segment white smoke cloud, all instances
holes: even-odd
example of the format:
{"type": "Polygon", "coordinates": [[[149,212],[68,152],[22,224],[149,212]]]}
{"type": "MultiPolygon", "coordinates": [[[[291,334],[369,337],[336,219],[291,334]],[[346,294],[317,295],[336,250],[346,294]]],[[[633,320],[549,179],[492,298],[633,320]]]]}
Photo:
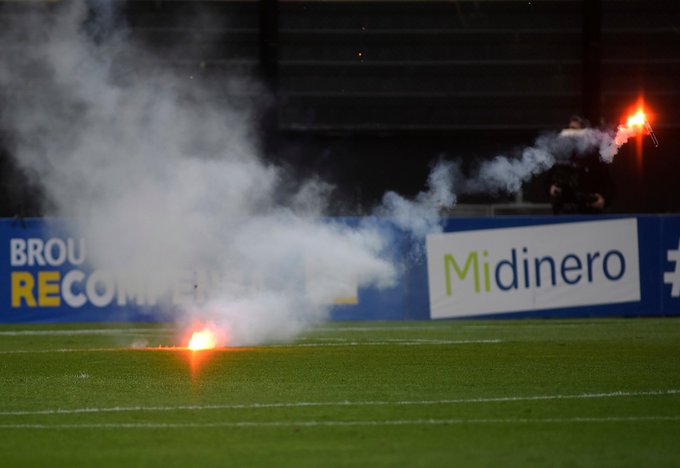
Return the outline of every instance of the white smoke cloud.
{"type": "Polygon", "coordinates": [[[612,137],[607,134],[608,138],[602,138],[600,145],[600,151],[601,159],[606,162],[609,163],[613,162],[614,157],[618,152],[621,146],[622,146],[631,138],[639,135],[640,130],[630,126],[622,125],[617,128],[616,134],[612,137]]]}
{"type": "Polygon", "coordinates": [[[433,169],[428,178],[428,190],[421,192],[413,199],[408,199],[394,192],[389,192],[384,195],[381,206],[377,210],[377,214],[390,218],[397,226],[411,233],[416,237],[423,237],[429,233],[441,231],[439,215],[442,209],[449,208],[455,205],[457,201],[454,184],[458,170],[457,166],[450,162],[440,162],[433,169]]]}
{"type": "Polygon", "coordinates": [[[308,323],[324,319],[333,300],[368,285],[385,288],[396,281],[397,268],[385,256],[386,240],[369,226],[354,228],[328,222],[321,217],[331,186],[315,179],[304,182],[293,196],[280,197],[284,172],[260,159],[253,133],[253,115],[216,103],[209,90],[178,74],[148,66],[153,57],[127,40],[123,31],[111,36],[106,19],[116,17],[109,9],[95,28],[97,41],[83,24],[89,12],[84,2],[71,2],[30,18],[30,23],[4,33],[4,40],[25,43],[20,54],[0,57],[0,84],[4,89],[21,90],[27,78],[35,78],[36,86],[11,98],[2,115],[2,126],[12,132],[12,151],[20,165],[38,178],[54,209],[51,214],[72,219],[88,242],[89,260],[95,268],[104,269],[129,291],[146,295],[146,302],[153,303],[164,292],[173,291],[180,304],[176,320],[185,324],[197,320],[212,321],[227,330],[230,344],[239,345],[291,337],[308,323]]]}
{"type": "MultiPolygon", "coordinates": [[[[90,262],[96,267],[105,269],[130,291],[146,292],[148,303],[169,290],[180,299],[176,320],[183,325],[198,320],[210,321],[225,330],[230,344],[242,345],[292,337],[312,321],[324,320],[333,299],[354,295],[360,286],[386,287],[394,284],[400,269],[387,255],[391,240],[370,219],[355,227],[325,221],[322,215],[334,188],[316,178],[300,182],[297,192],[282,197],[285,173],[259,157],[257,142],[253,134],[253,116],[244,108],[235,109],[217,101],[209,88],[179,74],[153,66],[154,57],[127,37],[126,32],[115,24],[118,18],[109,1],[94,2],[100,15],[86,28],[81,27],[89,13],[83,1],[59,4],[0,34],[5,44],[23,45],[0,57],[0,87],[13,91],[0,115],[1,125],[12,133],[12,151],[20,165],[39,180],[57,216],[71,218],[88,241],[90,262]]],[[[437,163],[427,180],[427,189],[411,200],[389,191],[375,212],[418,238],[440,230],[440,211],[455,205],[458,193],[517,192],[524,182],[568,155],[598,148],[608,162],[619,147],[608,133],[590,129],[579,138],[565,138],[554,134],[542,136],[518,158],[499,156],[482,164],[466,179],[457,163],[437,163]]],[[[253,85],[233,81],[230,88],[253,85]]]]}
{"type": "Polygon", "coordinates": [[[482,163],[471,176],[465,179],[460,188],[462,193],[514,193],[520,190],[525,183],[537,175],[548,170],[557,163],[566,161],[573,157],[582,157],[591,152],[598,152],[602,161],[607,163],[611,163],[615,154],[623,143],[617,144],[614,136],[606,131],[588,128],[574,130],[566,129],[558,133],[550,133],[540,136],[536,141],[533,146],[524,148],[518,158],[501,155],[482,163]]]}

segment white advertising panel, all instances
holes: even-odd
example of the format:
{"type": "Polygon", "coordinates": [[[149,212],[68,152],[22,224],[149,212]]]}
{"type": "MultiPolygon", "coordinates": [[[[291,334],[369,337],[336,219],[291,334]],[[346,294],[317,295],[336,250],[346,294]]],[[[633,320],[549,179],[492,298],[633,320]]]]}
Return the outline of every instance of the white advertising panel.
{"type": "Polygon", "coordinates": [[[637,219],[628,219],[604,220],[435,234],[427,236],[427,258],[431,318],[446,318],[614,303],[640,301],[640,291],[637,219]]]}

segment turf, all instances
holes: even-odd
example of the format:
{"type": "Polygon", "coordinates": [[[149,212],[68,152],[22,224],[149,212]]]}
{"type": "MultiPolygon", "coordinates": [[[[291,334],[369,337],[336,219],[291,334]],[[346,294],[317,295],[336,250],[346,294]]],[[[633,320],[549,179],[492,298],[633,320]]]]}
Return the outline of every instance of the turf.
{"type": "Polygon", "coordinates": [[[56,325],[0,327],[0,460],[4,466],[515,466],[679,466],[680,457],[680,319],[656,319],[360,323],[334,323],[315,328],[292,343],[194,354],[177,350],[132,348],[132,344],[147,343],[151,346],[172,344],[174,332],[165,325],[56,325]]]}

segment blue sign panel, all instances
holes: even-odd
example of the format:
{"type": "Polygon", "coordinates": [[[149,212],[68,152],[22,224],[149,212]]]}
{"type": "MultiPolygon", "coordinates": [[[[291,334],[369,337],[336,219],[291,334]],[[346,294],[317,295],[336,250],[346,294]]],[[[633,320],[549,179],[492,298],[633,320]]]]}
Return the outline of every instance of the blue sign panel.
{"type": "MultiPolygon", "coordinates": [[[[374,220],[391,248],[388,254],[400,273],[397,283],[387,288],[359,288],[356,296],[331,306],[330,317],[335,320],[419,320],[448,317],[472,318],[635,316],[680,315],[680,216],[642,215],[601,217],[528,217],[442,218],[443,233],[424,239],[415,238],[386,221],[374,220]]],[[[105,272],[88,266],[88,241],[72,234],[66,220],[22,219],[2,219],[0,223],[0,323],[169,320],[174,311],[166,305],[163,309],[111,280],[105,272]]],[[[352,225],[366,221],[355,218],[337,218],[330,221],[352,225]]]]}
{"type": "Polygon", "coordinates": [[[680,309],[680,217],[661,217],[662,235],[660,240],[658,249],[660,268],[660,272],[653,280],[661,283],[661,311],[666,314],[677,314],[680,309]]]}

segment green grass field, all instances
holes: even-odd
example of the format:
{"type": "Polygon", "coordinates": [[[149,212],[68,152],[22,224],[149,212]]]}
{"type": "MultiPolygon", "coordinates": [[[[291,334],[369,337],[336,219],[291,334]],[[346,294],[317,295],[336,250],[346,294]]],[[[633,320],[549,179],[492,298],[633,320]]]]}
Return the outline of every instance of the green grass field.
{"type": "Polygon", "coordinates": [[[596,320],[398,322],[394,323],[335,323],[316,327],[293,343],[200,353],[200,364],[186,351],[131,348],[133,343],[147,342],[151,346],[172,344],[173,331],[164,325],[103,325],[0,326],[0,465],[7,466],[588,466],[680,466],[680,319],[610,319],[596,320]]]}

